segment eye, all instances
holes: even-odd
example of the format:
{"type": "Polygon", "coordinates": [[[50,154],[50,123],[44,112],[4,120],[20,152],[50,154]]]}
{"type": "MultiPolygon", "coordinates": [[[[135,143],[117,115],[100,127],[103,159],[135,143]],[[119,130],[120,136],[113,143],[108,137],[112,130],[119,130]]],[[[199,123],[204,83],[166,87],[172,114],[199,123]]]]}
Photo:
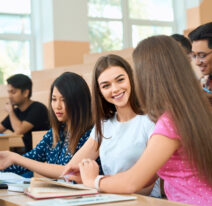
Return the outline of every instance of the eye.
{"type": "Polygon", "coordinates": [[[9,93],[14,94],[16,93],[16,90],[13,90],[9,93]]]}
{"type": "Polygon", "coordinates": [[[195,58],[194,59],[196,58],[196,54],[192,54],[194,53],[190,54],[191,58],[195,58]]]}
{"type": "Polygon", "coordinates": [[[124,78],[120,78],[119,80],[118,78],[118,82],[120,82],[124,81],[124,78]]]}
{"type": "Polygon", "coordinates": [[[104,89],[109,87],[109,84],[105,84],[101,87],[104,89]]]}
{"type": "Polygon", "coordinates": [[[198,56],[201,58],[205,58],[206,54],[204,53],[200,53],[198,56]]]}

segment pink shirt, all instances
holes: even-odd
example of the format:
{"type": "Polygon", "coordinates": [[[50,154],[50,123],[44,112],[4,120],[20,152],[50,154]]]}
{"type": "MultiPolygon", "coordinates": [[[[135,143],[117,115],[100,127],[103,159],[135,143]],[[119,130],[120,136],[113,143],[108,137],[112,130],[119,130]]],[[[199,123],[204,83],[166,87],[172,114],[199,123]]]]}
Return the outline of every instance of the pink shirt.
{"type": "MultiPolygon", "coordinates": [[[[203,181],[198,178],[197,169],[191,169],[190,165],[185,155],[182,155],[183,147],[180,147],[171,157],[160,169],[157,174],[164,180],[164,189],[168,199],[174,201],[191,204],[196,205],[207,206],[212,205],[212,187],[207,184],[208,183],[203,181]]],[[[169,138],[174,139],[180,139],[180,138],[177,132],[174,124],[167,113],[164,113],[159,119],[156,124],[154,131],[152,135],[158,134],[163,135],[169,138]]]]}

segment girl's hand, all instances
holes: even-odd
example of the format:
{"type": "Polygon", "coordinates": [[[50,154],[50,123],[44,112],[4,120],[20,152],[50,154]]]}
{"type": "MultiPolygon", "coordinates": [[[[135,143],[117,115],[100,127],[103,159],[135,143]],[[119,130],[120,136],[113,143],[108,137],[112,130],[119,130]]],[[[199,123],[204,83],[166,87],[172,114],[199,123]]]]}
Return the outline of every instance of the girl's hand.
{"type": "Polygon", "coordinates": [[[77,166],[68,165],[68,168],[66,165],[66,168],[60,177],[62,177],[66,180],[65,181],[69,182],[67,181],[74,181],[78,183],[82,183],[81,177],[80,174],[79,167],[77,166]]]}
{"type": "Polygon", "coordinates": [[[95,179],[99,174],[99,167],[97,163],[96,162],[96,161],[88,159],[85,159],[79,164],[80,172],[83,184],[89,187],[95,188],[94,181],[95,183],[95,179]]]}
{"type": "Polygon", "coordinates": [[[8,151],[0,151],[0,170],[3,170],[7,168],[13,164],[15,163],[15,159],[18,154],[8,151]]]}

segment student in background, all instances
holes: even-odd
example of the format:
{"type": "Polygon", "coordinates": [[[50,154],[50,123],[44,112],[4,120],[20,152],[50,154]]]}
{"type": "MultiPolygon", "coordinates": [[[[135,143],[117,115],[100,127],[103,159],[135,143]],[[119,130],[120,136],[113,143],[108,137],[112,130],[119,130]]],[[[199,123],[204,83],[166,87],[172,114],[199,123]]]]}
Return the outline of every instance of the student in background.
{"type": "Polygon", "coordinates": [[[61,166],[66,164],[86,141],[90,134],[91,129],[93,125],[91,114],[91,98],[89,89],[84,79],[80,76],[74,73],[69,72],[65,72],[55,80],[51,86],[50,93],[49,110],[50,122],[52,127],[44,136],[38,145],[30,151],[22,156],[12,152],[6,151],[0,151],[0,169],[9,172],[13,172],[22,175],[30,170],[47,177],[58,178],[64,168],[61,166]],[[58,164],[53,166],[52,170],[51,164],[58,164]],[[55,172],[52,176],[51,171],[55,172]]]}
{"type": "Polygon", "coordinates": [[[186,53],[186,54],[190,55],[192,46],[191,45],[190,41],[183,35],[179,34],[174,34],[170,36],[177,41],[183,48],[186,53]]]}
{"type": "Polygon", "coordinates": [[[42,103],[31,100],[32,88],[32,83],[31,79],[27,76],[23,74],[16,74],[7,79],[8,86],[9,101],[6,105],[5,108],[9,115],[0,123],[0,132],[2,133],[7,129],[12,131],[17,134],[23,134],[23,140],[25,147],[25,152],[31,151],[32,147],[32,131],[36,131],[45,130],[49,129],[48,110],[42,103]]]}
{"type": "Polygon", "coordinates": [[[134,193],[149,185],[156,173],[164,180],[165,193],[168,199],[184,203],[207,206],[212,205],[212,129],[212,115],[209,109],[210,105],[198,84],[189,61],[183,53],[182,48],[171,38],[167,36],[155,36],[146,39],[139,43],[135,49],[133,55],[138,83],[138,92],[143,110],[156,124],[154,131],[143,154],[133,167],[124,172],[106,176],[98,176],[98,165],[93,161],[89,159],[83,160],[79,165],[80,172],[83,183],[88,186],[98,188],[101,192],[116,193],[134,193]]]}
{"type": "Polygon", "coordinates": [[[198,27],[191,32],[190,32],[188,36],[192,43],[192,51],[191,56],[194,61],[196,65],[200,70],[203,76],[200,80],[202,86],[204,91],[211,103],[212,105],[212,22],[205,24],[198,27]]]}
{"type": "MultiPolygon", "coordinates": [[[[96,64],[94,69],[92,91],[93,95],[92,104],[93,114],[95,126],[91,133],[90,137],[85,144],[77,153],[67,165],[64,173],[70,180],[74,180],[80,183],[80,177],[78,174],[72,175],[67,175],[84,158],[88,158],[95,160],[99,155],[101,162],[103,171],[105,175],[113,175],[119,172],[123,172],[133,166],[137,161],[145,149],[148,140],[154,128],[154,124],[143,112],[140,108],[137,97],[135,93],[135,89],[132,70],[129,64],[122,58],[116,55],[109,55],[107,56],[100,57],[96,64]]],[[[157,182],[151,194],[153,196],[160,196],[159,184],[157,182]]],[[[147,194],[151,193],[152,187],[150,187],[144,192],[147,194]]]]}
{"type": "Polygon", "coordinates": [[[170,36],[175,39],[183,48],[183,49],[188,57],[190,62],[191,62],[191,64],[197,79],[200,79],[202,75],[201,74],[201,73],[197,67],[193,62],[191,57],[191,53],[192,49],[191,51],[192,48],[191,43],[188,38],[183,35],[179,34],[174,34],[170,36]]]}

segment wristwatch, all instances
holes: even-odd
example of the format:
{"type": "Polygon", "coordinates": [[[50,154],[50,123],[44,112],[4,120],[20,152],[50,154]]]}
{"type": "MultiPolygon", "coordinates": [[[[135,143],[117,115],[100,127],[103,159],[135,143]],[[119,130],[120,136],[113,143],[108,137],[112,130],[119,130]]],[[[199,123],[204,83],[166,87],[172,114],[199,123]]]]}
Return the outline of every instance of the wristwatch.
{"type": "Polygon", "coordinates": [[[95,179],[94,184],[95,188],[99,191],[100,191],[100,186],[99,188],[100,185],[99,184],[101,179],[104,178],[104,175],[98,175],[95,179]]]}

